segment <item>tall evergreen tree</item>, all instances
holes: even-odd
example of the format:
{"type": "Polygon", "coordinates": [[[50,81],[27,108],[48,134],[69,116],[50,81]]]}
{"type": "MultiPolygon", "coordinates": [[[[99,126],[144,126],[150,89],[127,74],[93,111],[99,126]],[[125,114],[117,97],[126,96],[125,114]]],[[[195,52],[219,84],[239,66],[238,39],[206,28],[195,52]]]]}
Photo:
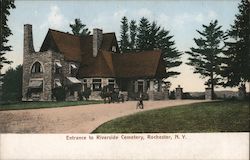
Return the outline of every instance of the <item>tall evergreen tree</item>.
{"type": "Polygon", "coordinates": [[[157,49],[161,49],[163,56],[163,61],[164,59],[167,75],[168,76],[164,78],[167,78],[173,76],[179,75],[180,73],[181,72],[172,71],[172,68],[175,67],[180,66],[182,62],[180,60],[182,53],[178,51],[176,47],[175,46],[175,41],[173,40],[173,36],[169,35],[170,32],[159,26],[158,26],[156,22],[152,22],[150,28],[149,36],[150,41],[149,48],[151,50],[157,49]]]}
{"type": "MultiPolygon", "coordinates": [[[[165,30],[165,29],[158,26],[156,22],[152,22],[149,27],[148,32],[147,38],[145,38],[147,43],[148,44],[144,47],[146,48],[141,48],[138,50],[148,50],[161,49],[163,56],[163,61],[164,59],[167,75],[168,76],[164,78],[166,78],[180,74],[180,72],[172,71],[172,68],[175,67],[180,66],[182,62],[180,60],[182,53],[177,50],[175,46],[175,42],[176,41],[172,40],[173,36],[169,35],[169,31],[165,30]]],[[[140,37],[138,37],[137,38],[140,42],[140,37]]]]}
{"type": "Polygon", "coordinates": [[[190,51],[185,52],[191,56],[187,59],[190,61],[186,64],[193,66],[194,68],[194,73],[198,73],[200,74],[202,78],[204,78],[208,77],[208,79],[205,84],[211,87],[212,93],[212,99],[214,99],[214,88],[215,86],[220,84],[221,77],[220,76],[221,70],[221,66],[223,59],[222,54],[224,46],[223,43],[224,37],[224,33],[221,29],[222,26],[218,26],[218,22],[216,19],[215,21],[211,21],[209,25],[208,26],[204,25],[201,26],[205,29],[202,31],[196,31],[202,36],[198,38],[194,38],[195,43],[197,46],[197,48],[192,47],[190,51]]]}
{"type": "Polygon", "coordinates": [[[178,75],[180,74],[180,72],[172,71],[172,68],[180,66],[182,63],[180,60],[182,53],[178,51],[176,47],[175,46],[175,41],[173,40],[173,36],[169,35],[170,32],[164,29],[160,29],[156,36],[157,37],[156,42],[156,47],[153,48],[158,48],[162,50],[163,58],[165,62],[165,65],[167,73],[167,77],[164,78],[166,78],[178,75]]]}
{"type": "Polygon", "coordinates": [[[121,23],[121,28],[120,35],[121,33],[119,44],[120,42],[120,48],[122,53],[124,53],[128,52],[130,46],[129,41],[129,36],[128,32],[129,28],[128,23],[128,19],[124,16],[121,21],[122,25],[121,23]]]}
{"type": "Polygon", "coordinates": [[[136,41],[136,48],[139,50],[150,50],[150,29],[151,25],[149,21],[149,20],[144,17],[143,16],[140,20],[139,27],[138,25],[138,29],[137,32],[138,30],[136,41]]]}
{"type": "Polygon", "coordinates": [[[136,21],[135,20],[131,20],[130,23],[129,27],[130,31],[130,50],[134,50],[136,46],[136,42],[137,28],[136,21]]]}
{"type": "Polygon", "coordinates": [[[4,64],[10,64],[13,62],[8,60],[3,56],[7,53],[6,52],[12,51],[12,46],[8,45],[7,44],[9,40],[8,39],[9,36],[13,34],[12,33],[7,23],[8,19],[7,18],[10,14],[10,9],[15,9],[14,0],[1,0],[0,3],[1,8],[0,17],[0,52],[0,74],[4,64]]]}
{"type": "Polygon", "coordinates": [[[161,27],[156,24],[156,22],[152,22],[150,25],[149,36],[149,45],[148,49],[151,50],[156,49],[154,48],[159,48],[159,46],[156,46],[160,44],[156,44],[158,43],[156,42],[162,38],[164,37],[159,37],[159,35],[158,35],[161,28],[161,27]]]}
{"type": "Polygon", "coordinates": [[[231,29],[227,32],[229,37],[229,39],[227,43],[226,42],[227,48],[227,49],[225,53],[227,57],[225,60],[226,64],[222,74],[225,78],[226,76],[226,81],[225,86],[229,86],[231,87],[241,85],[245,86],[246,81],[250,82],[250,2],[247,0],[241,0],[241,2],[238,7],[239,11],[238,15],[237,13],[233,25],[231,25],[231,29]]]}
{"type": "MultiPolygon", "coordinates": [[[[134,50],[139,51],[153,50],[157,49],[161,49],[163,55],[163,59],[165,62],[165,66],[167,69],[167,77],[164,78],[166,78],[180,74],[179,72],[171,71],[172,68],[181,65],[180,56],[181,58],[182,53],[177,50],[175,46],[175,43],[173,39],[172,40],[173,36],[169,35],[169,31],[166,30],[160,26],[158,26],[156,22],[154,22],[150,23],[145,17],[141,17],[139,25],[136,30],[136,27],[133,25],[137,22],[131,20],[130,27],[130,46],[128,51],[134,50]],[[133,48],[133,43],[134,37],[136,37],[136,41],[135,48],[133,48]]],[[[121,48],[125,48],[122,45],[121,48]]]]}
{"type": "Polygon", "coordinates": [[[86,29],[86,25],[82,23],[80,19],[75,19],[74,22],[74,24],[71,24],[69,25],[71,29],[73,34],[75,35],[82,36],[86,35],[90,35],[90,31],[89,31],[87,27],[86,29]]]}

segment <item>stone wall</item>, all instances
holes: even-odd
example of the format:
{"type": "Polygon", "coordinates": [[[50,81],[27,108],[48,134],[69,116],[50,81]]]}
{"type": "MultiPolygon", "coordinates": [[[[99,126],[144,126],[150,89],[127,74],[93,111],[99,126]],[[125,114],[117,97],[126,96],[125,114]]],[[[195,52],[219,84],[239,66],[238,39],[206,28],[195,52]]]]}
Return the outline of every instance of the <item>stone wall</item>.
{"type": "Polygon", "coordinates": [[[85,78],[81,79],[81,81],[86,80],[87,82],[87,88],[88,86],[91,90],[91,94],[89,99],[92,100],[99,100],[101,99],[100,94],[102,92],[98,91],[93,91],[93,79],[101,79],[101,83],[102,81],[101,86],[102,88],[107,85],[109,84],[108,81],[110,79],[114,79],[115,81],[115,86],[117,86],[116,81],[114,78],[103,78],[95,77],[93,78],[85,78]]]}
{"type": "Polygon", "coordinates": [[[39,100],[44,101],[51,100],[52,80],[52,76],[51,72],[52,68],[52,53],[51,51],[47,51],[45,52],[38,52],[28,53],[24,53],[23,64],[23,88],[22,92],[23,96],[23,100],[29,100],[26,96],[28,89],[30,80],[41,79],[43,80],[43,92],[41,95],[41,99],[39,100]],[[39,62],[41,64],[43,72],[41,73],[31,73],[31,71],[32,67],[35,62],[39,62]]]}
{"type": "Polygon", "coordinates": [[[51,100],[52,80],[52,76],[51,72],[52,68],[52,53],[51,51],[41,52],[36,52],[34,51],[33,42],[32,30],[32,26],[28,24],[24,25],[24,36],[23,57],[23,85],[22,92],[23,98],[21,98],[25,101],[29,100],[27,96],[29,85],[30,80],[34,80],[38,79],[43,81],[43,85],[42,88],[43,92],[41,92],[40,96],[40,100],[42,101],[46,101],[51,100]],[[31,71],[32,67],[35,62],[39,62],[40,63],[42,68],[42,72],[40,73],[31,73],[31,71]]]}
{"type": "Polygon", "coordinates": [[[180,85],[176,88],[175,97],[177,99],[182,99],[183,93],[183,88],[180,87],[180,85]]]}
{"type": "Polygon", "coordinates": [[[149,100],[168,100],[169,98],[169,91],[160,92],[154,91],[148,91],[147,94],[148,92],[149,100]]]}

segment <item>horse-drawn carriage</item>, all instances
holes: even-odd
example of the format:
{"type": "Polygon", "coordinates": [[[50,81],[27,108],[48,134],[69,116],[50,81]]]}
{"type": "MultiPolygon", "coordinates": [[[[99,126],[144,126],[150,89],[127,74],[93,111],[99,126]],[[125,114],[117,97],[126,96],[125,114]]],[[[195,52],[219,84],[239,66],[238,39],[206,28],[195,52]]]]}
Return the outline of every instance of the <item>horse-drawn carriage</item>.
{"type": "Polygon", "coordinates": [[[118,88],[115,89],[107,85],[108,86],[105,86],[103,87],[101,92],[100,95],[102,98],[103,100],[104,98],[104,103],[113,103],[117,102],[118,103],[122,102],[123,104],[124,100],[124,95],[122,94],[121,93],[118,88]]]}

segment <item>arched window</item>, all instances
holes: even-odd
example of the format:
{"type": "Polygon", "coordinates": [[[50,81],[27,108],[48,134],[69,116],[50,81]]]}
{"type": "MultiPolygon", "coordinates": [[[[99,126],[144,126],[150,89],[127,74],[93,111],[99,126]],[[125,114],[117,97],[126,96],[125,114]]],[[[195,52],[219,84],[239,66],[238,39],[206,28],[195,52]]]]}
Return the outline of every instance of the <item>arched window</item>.
{"type": "Polygon", "coordinates": [[[32,67],[31,72],[32,73],[42,73],[43,71],[41,64],[39,62],[35,62],[32,67]]]}

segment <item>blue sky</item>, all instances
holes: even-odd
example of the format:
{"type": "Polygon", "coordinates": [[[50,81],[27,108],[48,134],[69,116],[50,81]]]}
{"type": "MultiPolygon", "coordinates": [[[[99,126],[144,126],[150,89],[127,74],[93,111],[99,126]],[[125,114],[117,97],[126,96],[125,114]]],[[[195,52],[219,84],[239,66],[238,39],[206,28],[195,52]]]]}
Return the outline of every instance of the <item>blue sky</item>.
{"type": "MultiPolygon", "coordinates": [[[[194,45],[193,38],[198,36],[196,31],[201,29],[202,24],[208,24],[211,20],[218,19],[220,25],[222,25],[223,30],[229,29],[230,24],[232,24],[234,19],[234,15],[238,12],[237,8],[239,1],[227,0],[221,0],[217,1],[213,0],[199,1],[194,0],[178,1],[122,1],[78,1],[47,1],[15,1],[16,9],[12,10],[8,23],[13,33],[9,42],[13,47],[13,51],[8,54],[7,57],[15,62],[10,66],[14,67],[18,64],[22,64],[23,48],[23,25],[27,23],[33,25],[33,35],[35,50],[38,51],[49,28],[51,28],[66,32],[70,32],[69,23],[73,22],[75,18],[80,18],[85,25],[91,30],[94,28],[102,28],[104,32],[115,32],[118,39],[119,39],[120,21],[123,16],[127,16],[129,20],[134,19],[138,21],[142,16],[146,17],[151,21],[155,21],[167,30],[170,30],[170,34],[174,35],[174,39],[176,43],[176,47],[181,51],[186,51],[194,45]]],[[[184,87],[184,91],[203,91],[205,87],[204,84],[204,79],[199,78],[199,75],[194,75],[192,72],[192,68],[184,64],[174,70],[181,71],[181,75],[176,78],[171,78],[172,88],[175,88],[179,84],[184,87]]],[[[186,62],[187,56],[185,55],[181,58],[184,63],[186,62]]],[[[222,87],[217,90],[224,90],[222,87]]],[[[9,67],[7,65],[4,70],[9,67]]]]}

